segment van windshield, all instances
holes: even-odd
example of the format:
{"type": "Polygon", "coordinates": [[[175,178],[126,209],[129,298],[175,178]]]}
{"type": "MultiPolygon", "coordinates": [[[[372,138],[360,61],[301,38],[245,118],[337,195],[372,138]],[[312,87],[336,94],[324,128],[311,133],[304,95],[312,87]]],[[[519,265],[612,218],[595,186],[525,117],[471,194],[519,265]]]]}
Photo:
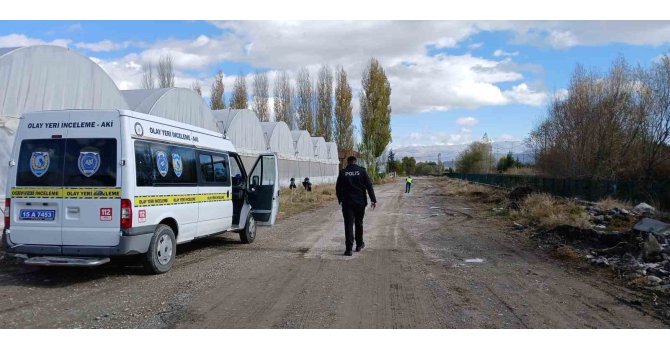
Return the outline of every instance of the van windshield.
{"type": "Polygon", "coordinates": [[[65,187],[111,187],[116,186],[117,154],[117,139],[72,139],[54,139],[24,140],[21,144],[17,165],[17,173],[16,186],[65,187]]]}

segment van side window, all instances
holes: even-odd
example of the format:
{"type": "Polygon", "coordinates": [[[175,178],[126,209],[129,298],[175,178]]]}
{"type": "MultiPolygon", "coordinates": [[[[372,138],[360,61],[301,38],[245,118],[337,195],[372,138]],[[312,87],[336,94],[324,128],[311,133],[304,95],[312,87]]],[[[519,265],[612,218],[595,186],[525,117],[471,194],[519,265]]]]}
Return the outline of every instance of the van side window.
{"type": "Polygon", "coordinates": [[[227,155],[223,154],[212,154],[200,153],[199,158],[201,178],[201,184],[212,186],[231,186],[229,159],[227,155]]]}
{"type": "Polygon", "coordinates": [[[241,172],[241,167],[238,161],[238,158],[234,157],[233,156],[232,161],[230,161],[231,174],[232,178],[231,180],[232,186],[244,186],[245,184],[242,171],[241,172]]]}
{"type": "Polygon", "coordinates": [[[200,166],[202,177],[203,182],[214,182],[214,173],[213,168],[212,159],[211,155],[205,154],[200,154],[199,157],[200,166]]]}
{"type": "Polygon", "coordinates": [[[136,178],[137,186],[182,186],[195,185],[197,181],[195,151],[191,148],[169,145],[160,143],[140,141],[135,141],[135,148],[136,178]],[[159,169],[158,164],[158,155],[165,158],[167,164],[164,169],[159,169]]]}
{"type": "Polygon", "coordinates": [[[230,186],[230,177],[228,157],[227,155],[212,155],[214,170],[214,181],[220,183],[221,183],[225,186],[230,186]]]}

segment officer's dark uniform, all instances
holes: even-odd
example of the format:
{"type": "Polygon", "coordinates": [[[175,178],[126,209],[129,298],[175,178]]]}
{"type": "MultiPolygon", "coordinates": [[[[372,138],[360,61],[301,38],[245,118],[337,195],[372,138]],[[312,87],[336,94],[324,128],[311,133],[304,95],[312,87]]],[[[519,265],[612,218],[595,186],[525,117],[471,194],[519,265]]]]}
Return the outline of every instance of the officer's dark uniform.
{"type": "Polygon", "coordinates": [[[365,212],[365,208],[368,204],[367,200],[366,191],[373,203],[377,203],[372,184],[365,168],[359,166],[355,164],[350,164],[345,168],[340,170],[336,185],[336,192],[338,200],[341,204],[345,227],[346,251],[351,252],[354,241],[354,223],[355,225],[355,239],[357,247],[363,247],[363,220],[365,212]]]}

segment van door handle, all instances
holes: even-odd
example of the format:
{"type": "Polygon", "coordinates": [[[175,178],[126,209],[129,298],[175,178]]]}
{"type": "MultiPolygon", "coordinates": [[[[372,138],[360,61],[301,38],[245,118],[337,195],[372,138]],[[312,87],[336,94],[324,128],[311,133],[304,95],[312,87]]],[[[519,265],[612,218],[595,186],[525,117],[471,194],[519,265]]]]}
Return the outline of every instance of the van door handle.
{"type": "Polygon", "coordinates": [[[70,207],[67,209],[68,213],[78,213],[80,212],[80,208],[76,208],[70,207]]]}

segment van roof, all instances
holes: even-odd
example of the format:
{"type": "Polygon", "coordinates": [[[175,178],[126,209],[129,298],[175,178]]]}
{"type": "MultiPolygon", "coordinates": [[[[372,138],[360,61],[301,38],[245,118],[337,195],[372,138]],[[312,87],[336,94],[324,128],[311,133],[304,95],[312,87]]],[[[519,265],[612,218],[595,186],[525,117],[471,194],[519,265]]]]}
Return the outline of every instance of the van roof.
{"type": "Polygon", "coordinates": [[[168,125],[199,133],[221,138],[226,143],[230,143],[230,150],[235,151],[235,147],[229,139],[224,138],[223,134],[207,129],[169,119],[124,109],[66,109],[62,110],[56,110],[44,111],[28,112],[23,114],[22,117],[29,117],[32,115],[40,115],[49,114],[52,112],[75,111],[107,112],[116,111],[120,115],[149,121],[168,125]]]}

